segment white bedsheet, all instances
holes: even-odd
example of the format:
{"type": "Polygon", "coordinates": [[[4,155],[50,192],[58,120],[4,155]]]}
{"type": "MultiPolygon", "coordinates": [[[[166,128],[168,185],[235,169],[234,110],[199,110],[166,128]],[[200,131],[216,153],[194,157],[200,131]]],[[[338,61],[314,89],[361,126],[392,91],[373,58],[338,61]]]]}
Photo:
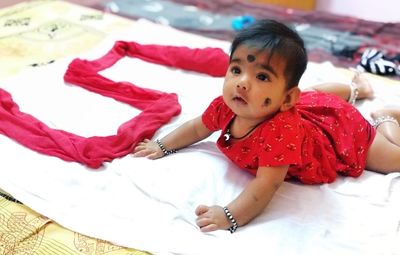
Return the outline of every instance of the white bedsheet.
{"type": "MultiPolygon", "coordinates": [[[[87,235],[108,240],[120,245],[141,249],[157,254],[333,254],[400,254],[400,189],[399,174],[382,175],[366,171],[360,178],[341,177],[333,184],[310,186],[288,182],[284,183],[266,210],[257,218],[232,235],[227,231],[218,231],[207,234],[201,233],[196,226],[194,210],[198,204],[226,204],[239,194],[251,177],[230,163],[216,148],[213,142],[218,137],[216,133],[204,142],[182,150],[178,153],[155,161],[127,156],[107,164],[101,170],[91,170],[77,163],[69,163],[54,157],[41,155],[18,144],[4,136],[0,136],[0,187],[36,211],[55,220],[63,226],[87,235]]],[[[10,79],[1,82],[0,87],[9,91],[22,110],[35,116],[50,126],[85,136],[114,134],[119,125],[137,114],[137,110],[118,102],[64,83],[63,76],[71,57],[45,67],[35,68],[10,79]]],[[[178,93],[183,113],[157,132],[155,137],[161,137],[185,121],[200,114],[214,97],[220,94],[223,80],[155,65],[133,59],[124,59],[102,74],[114,80],[128,80],[140,86],[178,93]]],[[[221,47],[228,51],[229,43],[204,38],[146,22],[140,21],[124,34],[113,35],[98,48],[79,57],[93,59],[103,55],[111,48],[115,40],[121,40],[198,47],[210,46],[221,47]]],[[[323,81],[347,81],[329,64],[311,64],[302,81],[302,87],[323,81]]],[[[363,113],[367,115],[373,107],[400,102],[400,87],[373,84],[378,98],[359,106],[363,113]]]]}

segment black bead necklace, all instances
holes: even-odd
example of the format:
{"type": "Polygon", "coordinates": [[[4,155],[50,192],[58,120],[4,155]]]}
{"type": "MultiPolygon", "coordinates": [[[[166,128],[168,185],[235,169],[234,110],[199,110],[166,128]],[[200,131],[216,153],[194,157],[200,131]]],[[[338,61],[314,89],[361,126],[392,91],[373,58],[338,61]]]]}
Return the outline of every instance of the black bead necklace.
{"type": "Polygon", "coordinates": [[[253,127],[244,135],[240,137],[234,137],[230,132],[230,126],[232,125],[233,121],[234,120],[232,120],[227,129],[225,134],[224,135],[224,139],[226,142],[230,140],[231,139],[239,140],[245,138],[247,136],[261,124],[262,122],[259,123],[253,127]]]}

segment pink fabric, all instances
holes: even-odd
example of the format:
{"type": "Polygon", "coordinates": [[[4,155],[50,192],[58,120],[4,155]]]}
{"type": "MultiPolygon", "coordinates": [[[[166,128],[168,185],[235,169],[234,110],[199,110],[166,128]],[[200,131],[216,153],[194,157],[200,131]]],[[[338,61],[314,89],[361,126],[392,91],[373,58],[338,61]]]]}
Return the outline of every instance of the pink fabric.
{"type": "Polygon", "coordinates": [[[224,76],[228,66],[228,56],[220,49],[213,48],[199,49],[190,49],[186,47],[181,47],[154,45],[141,45],[137,43],[118,41],[107,54],[97,60],[91,61],[76,59],[71,62],[64,77],[65,82],[73,83],[86,89],[128,104],[143,111],[139,115],[124,123],[118,129],[117,134],[103,137],[95,136],[86,138],[62,130],[52,129],[31,115],[21,112],[17,104],[13,102],[11,95],[6,90],[0,89],[0,133],[12,138],[21,144],[31,149],[44,154],[55,156],[67,161],[75,161],[86,165],[91,168],[99,168],[103,163],[130,153],[138,142],[146,138],[151,138],[159,127],[170,121],[172,117],[178,115],[181,109],[176,95],[138,87],[128,82],[115,82],[102,76],[98,72],[110,67],[120,59],[126,56],[140,58],[150,62],[208,74],[214,76],[224,76]]]}

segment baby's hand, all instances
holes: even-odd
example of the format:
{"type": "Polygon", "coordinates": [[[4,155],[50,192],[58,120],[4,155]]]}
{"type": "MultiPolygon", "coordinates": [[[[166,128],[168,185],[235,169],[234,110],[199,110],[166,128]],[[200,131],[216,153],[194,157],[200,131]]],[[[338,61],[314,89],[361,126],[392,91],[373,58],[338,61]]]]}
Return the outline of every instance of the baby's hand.
{"type": "Polygon", "coordinates": [[[198,217],[196,220],[196,224],[199,226],[201,231],[204,232],[209,232],[217,230],[222,230],[227,229],[231,226],[226,216],[222,207],[220,206],[211,206],[211,207],[203,205],[199,205],[196,209],[195,212],[198,217]]]}
{"type": "Polygon", "coordinates": [[[161,149],[156,142],[152,141],[148,139],[144,139],[143,141],[138,143],[136,147],[134,148],[133,155],[135,157],[146,157],[150,159],[155,159],[163,157],[164,155],[161,149]]]}

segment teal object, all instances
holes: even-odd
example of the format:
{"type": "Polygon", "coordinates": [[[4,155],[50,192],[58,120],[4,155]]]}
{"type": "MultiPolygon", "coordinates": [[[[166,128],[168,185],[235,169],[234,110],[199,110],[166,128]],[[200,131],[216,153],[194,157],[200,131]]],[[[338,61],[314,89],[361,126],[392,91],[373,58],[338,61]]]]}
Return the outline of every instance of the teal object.
{"type": "Polygon", "coordinates": [[[233,19],[232,22],[232,28],[235,30],[240,30],[250,25],[256,21],[256,20],[253,16],[247,15],[243,15],[245,16],[240,16],[233,19]]]}

